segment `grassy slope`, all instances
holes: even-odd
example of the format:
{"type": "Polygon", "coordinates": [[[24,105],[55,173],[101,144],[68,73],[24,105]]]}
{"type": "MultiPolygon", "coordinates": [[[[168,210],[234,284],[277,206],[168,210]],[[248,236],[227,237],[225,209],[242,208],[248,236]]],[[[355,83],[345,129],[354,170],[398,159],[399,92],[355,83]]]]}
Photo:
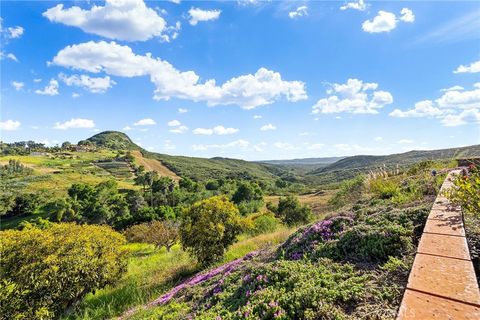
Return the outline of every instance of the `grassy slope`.
{"type": "MultiPolygon", "coordinates": [[[[131,252],[127,273],[115,287],[107,287],[87,296],[79,307],[79,311],[66,318],[73,319],[105,319],[119,315],[130,307],[145,303],[160,295],[176,284],[199,270],[194,260],[177,245],[173,247],[169,254],[164,248],[159,250],[150,245],[134,243],[126,245],[126,249],[131,252]]],[[[243,256],[249,252],[281,243],[292,233],[292,229],[282,228],[274,232],[250,238],[244,236],[240,238],[238,242],[231,246],[227,252],[224,259],[220,264],[228,262],[243,256]]]]}

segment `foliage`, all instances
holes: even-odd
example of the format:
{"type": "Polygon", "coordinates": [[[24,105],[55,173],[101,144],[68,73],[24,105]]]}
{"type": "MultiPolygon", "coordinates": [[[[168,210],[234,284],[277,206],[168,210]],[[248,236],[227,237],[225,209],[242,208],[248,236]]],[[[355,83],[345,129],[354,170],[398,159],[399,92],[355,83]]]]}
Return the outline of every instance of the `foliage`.
{"type": "Polygon", "coordinates": [[[165,246],[168,252],[170,252],[171,247],[179,241],[179,235],[178,224],[174,222],[169,220],[163,221],[155,221],[132,226],[125,230],[125,236],[129,242],[140,242],[153,244],[159,248],[165,246]]]}
{"type": "Polygon", "coordinates": [[[447,192],[447,197],[453,202],[461,206],[465,211],[478,217],[480,217],[480,169],[474,165],[471,165],[470,169],[468,174],[464,174],[457,177],[454,181],[454,188],[451,188],[449,192],[447,192]]]}
{"type": "Polygon", "coordinates": [[[276,230],[280,224],[277,218],[270,212],[259,213],[248,217],[251,222],[249,225],[248,233],[252,235],[257,235],[261,234],[270,233],[276,230]]]}
{"type": "Polygon", "coordinates": [[[232,201],[236,204],[240,204],[242,202],[249,201],[262,200],[263,198],[263,193],[261,189],[257,184],[245,182],[241,182],[238,186],[237,190],[235,192],[232,197],[232,201]]]}
{"type": "Polygon", "coordinates": [[[32,169],[27,167],[24,165],[19,161],[14,159],[10,159],[7,164],[3,165],[0,165],[0,177],[3,179],[22,176],[29,175],[33,173],[32,169]]]}
{"type": "Polygon", "coordinates": [[[72,224],[55,224],[50,227],[43,229],[32,227],[19,231],[8,230],[0,232],[0,240],[2,251],[2,260],[1,265],[3,281],[0,288],[0,296],[2,308],[2,317],[8,319],[47,319],[59,316],[64,310],[90,292],[96,289],[115,282],[125,270],[126,264],[124,253],[120,247],[124,242],[124,237],[107,227],[101,226],[83,226],[72,224]]]}
{"type": "Polygon", "coordinates": [[[335,208],[339,208],[356,201],[360,199],[364,190],[364,176],[358,175],[357,177],[351,180],[344,181],[340,186],[338,192],[329,200],[329,204],[335,208]]]}
{"type": "Polygon", "coordinates": [[[333,217],[303,228],[292,235],[278,251],[279,256],[292,260],[296,260],[306,257],[314,260],[324,256],[339,261],[362,262],[385,262],[390,256],[399,257],[411,253],[417,240],[419,233],[423,228],[428,211],[427,207],[421,206],[399,210],[388,208],[376,208],[373,213],[364,208],[359,208],[353,215],[342,215],[333,217]]]}
{"type": "Polygon", "coordinates": [[[242,225],[238,209],[226,197],[216,196],[193,204],[184,214],[180,231],[182,244],[184,248],[194,255],[202,265],[207,265],[219,260],[223,257],[226,248],[235,242],[237,235],[242,231],[242,225]]]}
{"type": "Polygon", "coordinates": [[[269,203],[267,206],[270,210],[274,212],[277,217],[284,223],[289,226],[299,225],[307,223],[312,220],[312,215],[311,208],[305,205],[301,205],[299,201],[296,197],[290,195],[286,197],[281,197],[279,200],[278,206],[274,206],[273,204],[269,203]]]}

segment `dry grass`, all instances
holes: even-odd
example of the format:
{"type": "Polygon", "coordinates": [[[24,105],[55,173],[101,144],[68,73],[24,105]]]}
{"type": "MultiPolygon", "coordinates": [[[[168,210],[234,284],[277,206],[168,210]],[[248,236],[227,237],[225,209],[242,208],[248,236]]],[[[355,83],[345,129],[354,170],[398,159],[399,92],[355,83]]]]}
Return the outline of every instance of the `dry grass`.
{"type": "Polygon", "coordinates": [[[135,163],[138,165],[142,165],[145,167],[146,171],[153,171],[157,172],[160,176],[165,176],[170,178],[174,180],[175,181],[179,181],[180,177],[178,176],[172,171],[165,166],[159,161],[155,159],[152,159],[144,158],[140,151],[134,151],[131,152],[135,159],[135,163]]]}

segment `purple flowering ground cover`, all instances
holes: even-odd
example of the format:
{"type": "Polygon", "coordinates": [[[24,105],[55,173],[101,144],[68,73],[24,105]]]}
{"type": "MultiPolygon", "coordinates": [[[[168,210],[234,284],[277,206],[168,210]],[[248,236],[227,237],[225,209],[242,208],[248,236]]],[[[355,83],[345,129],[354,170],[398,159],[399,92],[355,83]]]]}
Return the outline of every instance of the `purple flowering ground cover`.
{"type": "Polygon", "coordinates": [[[153,303],[158,306],[133,315],[131,319],[276,319],[394,319],[408,276],[418,239],[431,205],[431,198],[401,207],[394,207],[388,204],[372,205],[368,202],[357,204],[347,212],[341,213],[299,229],[281,246],[230,263],[203,273],[174,288],[153,303]]]}

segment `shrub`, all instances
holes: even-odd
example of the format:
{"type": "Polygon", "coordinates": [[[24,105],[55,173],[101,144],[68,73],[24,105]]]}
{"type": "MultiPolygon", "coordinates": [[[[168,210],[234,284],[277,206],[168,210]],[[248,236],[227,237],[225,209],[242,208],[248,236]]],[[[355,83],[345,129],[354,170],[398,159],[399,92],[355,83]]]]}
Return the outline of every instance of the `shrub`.
{"type": "Polygon", "coordinates": [[[244,201],[240,202],[237,206],[241,215],[246,215],[257,212],[262,208],[264,203],[263,200],[253,200],[249,201],[244,201]]]}
{"type": "Polygon", "coordinates": [[[235,192],[232,197],[232,201],[236,204],[240,204],[242,202],[249,201],[262,200],[263,198],[263,192],[259,186],[255,183],[242,182],[240,184],[235,192]]]}
{"type": "Polygon", "coordinates": [[[249,233],[253,235],[257,235],[272,232],[276,230],[279,224],[279,222],[272,213],[262,213],[253,218],[253,225],[249,232],[249,233]]]}
{"type": "Polygon", "coordinates": [[[361,199],[364,189],[364,178],[361,174],[355,178],[351,180],[346,181],[341,184],[338,192],[329,200],[329,204],[335,208],[339,208],[344,206],[347,204],[355,202],[361,199]]]}
{"type": "Polygon", "coordinates": [[[184,215],[180,231],[182,246],[194,255],[201,264],[207,265],[219,260],[223,257],[226,248],[235,242],[237,235],[241,232],[243,227],[238,210],[234,204],[225,197],[218,196],[197,202],[187,209],[184,215]]]}
{"type": "Polygon", "coordinates": [[[312,218],[312,214],[311,210],[308,206],[302,205],[300,203],[296,197],[290,195],[279,199],[279,203],[276,207],[270,203],[267,207],[275,213],[275,214],[281,221],[289,226],[300,225],[309,222],[312,218]]]}
{"type": "Polygon", "coordinates": [[[373,193],[377,197],[381,199],[389,199],[399,194],[400,192],[400,186],[392,179],[381,177],[369,180],[369,191],[373,193]]]}
{"type": "Polygon", "coordinates": [[[480,169],[475,166],[476,165],[471,165],[469,175],[461,175],[454,180],[454,188],[451,188],[449,192],[445,195],[453,202],[461,206],[465,211],[478,217],[480,217],[480,169]]]}
{"type": "Polygon", "coordinates": [[[61,223],[53,225],[43,230],[38,228],[26,228],[22,231],[14,230],[0,232],[0,240],[2,252],[1,266],[3,282],[0,288],[0,303],[2,307],[2,317],[9,319],[45,319],[58,317],[64,310],[90,292],[96,289],[115,282],[126,269],[126,257],[120,246],[126,241],[123,236],[106,226],[91,226],[61,223]]]}
{"type": "Polygon", "coordinates": [[[170,251],[171,247],[178,242],[179,238],[178,224],[174,222],[169,220],[163,221],[155,221],[148,223],[141,224],[132,226],[125,230],[125,236],[129,242],[142,242],[149,243],[153,244],[159,248],[165,246],[168,251],[170,251]]]}

